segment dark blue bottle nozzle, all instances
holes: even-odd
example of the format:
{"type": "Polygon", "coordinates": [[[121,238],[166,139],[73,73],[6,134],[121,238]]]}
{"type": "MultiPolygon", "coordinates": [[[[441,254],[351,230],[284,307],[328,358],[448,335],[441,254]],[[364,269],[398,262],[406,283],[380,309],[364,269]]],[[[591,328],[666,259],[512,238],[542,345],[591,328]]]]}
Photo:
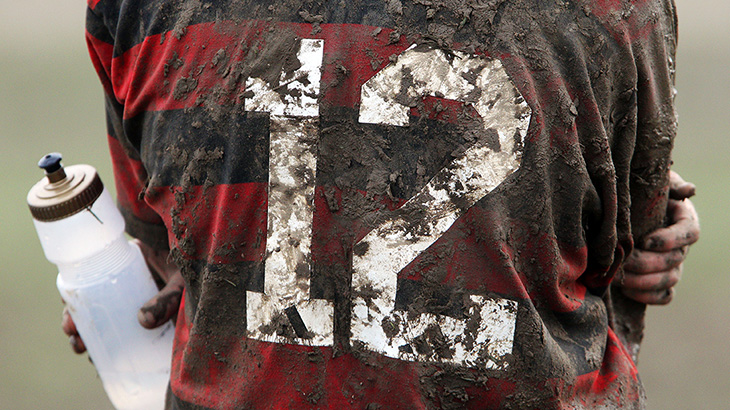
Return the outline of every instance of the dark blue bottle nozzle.
{"type": "Polygon", "coordinates": [[[51,173],[57,171],[61,166],[62,155],[59,153],[49,153],[40,159],[38,166],[46,171],[47,173],[51,173]]]}
{"type": "Polygon", "coordinates": [[[49,153],[40,159],[38,166],[43,169],[48,177],[50,182],[52,183],[60,181],[67,177],[61,164],[62,156],[60,153],[49,153]]]}

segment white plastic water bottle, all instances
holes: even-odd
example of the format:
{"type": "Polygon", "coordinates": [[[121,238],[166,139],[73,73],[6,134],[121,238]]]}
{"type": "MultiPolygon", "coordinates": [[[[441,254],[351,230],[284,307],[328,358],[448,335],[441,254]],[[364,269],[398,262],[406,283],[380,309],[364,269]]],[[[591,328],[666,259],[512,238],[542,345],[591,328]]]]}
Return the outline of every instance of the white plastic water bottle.
{"type": "Polygon", "coordinates": [[[155,410],[164,408],[164,400],[169,380],[174,326],[170,323],[153,330],[144,329],[137,321],[137,310],[158,291],[139,248],[124,237],[124,220],[94,168],[87,165],[70,166],[65,169],[61,166],[61,155],[56,153],[44,156],[38,165],[46,171],[46,177],[35,185],[28,194],[28,202],[46,259],[58,266],[57,286],[100,377],[108,396],[117,410],[155,410]]]}

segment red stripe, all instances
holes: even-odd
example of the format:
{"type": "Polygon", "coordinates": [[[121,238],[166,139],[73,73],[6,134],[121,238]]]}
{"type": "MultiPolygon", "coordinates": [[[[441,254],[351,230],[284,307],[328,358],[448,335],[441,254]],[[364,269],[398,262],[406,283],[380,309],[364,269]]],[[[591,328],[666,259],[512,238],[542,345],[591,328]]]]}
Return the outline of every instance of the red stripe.
{"type": "MultiPolygon", "coordinates": [[[[263,261],[266,247],[267,227],[267,183],[242,183],[237,184],[189,187],[183,195],[180,187],[160,187],[148,189],[145,198],[151,209],[163,216],[164,222],[170,232],[179,232],[171,238],[171,246],[179,246],[184,239],[191,240],[195,245],[193,253],[186,254],[187,258],[215,263],[233,263],[243,261],[263,261]]],[[[371,229],[363,221],[367,216],[353,220],[339,217],[341,211],[332,211],[326,197],[333,194],[338,207],[342,205],[342,191],[327,187],[317,187],[315,193],[315,211],[313,225],[312,257],[315,262],[328,264],[345,263],[349,252],[342,247],[362,239],[371,229]]],[[[405,202],[379,196],[368,200],[384,209],[395,210],[405,202]]],[[[365,202],[366,192],[354,191],[352,195],[360,195],[365,202]]],[[[373,209],[373,217],[378,213],[373,209]]]]}
{"type": "Polygon", "coordinates": [[[390,63],[390,57],[399,55],[409,47],[410,43],[406,41],[405,36],[401,36],[397,43],[389,44],[389,39],[392,29],[382,29],[369,26],[346,24],[327,24],[322,26],[322,31],[317,38],[325,39],[322,83],[324,84],[323,104],[330,104],[334,106],[353,108],[357,107],[360,101],[360,88],[365,82],[390,63]],[[347,74],[343,76],[341,67],[346,68],[347,74]]]}
{"type": "MultiPolygon", "coordinates": [[[[587,263],[587,251],[585,247],[574,249],[565,245],[558,246],[554,239],[544,234],[528,239],[533,246],[523,251],[521,259],[533,261],[543,272],[558,270],[561,281],[548,288],[525,288],[526,284],[536,283],[522,276],[514,265],[514,251],[505,245],[495,224],[502,223],[496,215],[474,206],[422,255],[399,273],[400,278],[420,281],[432,271],[446,268],[446,275],[440,275],[443,285],[459,286],[476,291],[489,291],[515,299],[529,299],[532,294],[549,303],[551,310],[563,312],[573,311],[581,306],[586,294],[586,287],[580,280],[587,263]]],[[[266,247],[267,193],[265,183],[244,183],[209,187],[197,186],[189,188],[183,196],[179,188],[158,188],[148,191],[145,198],[155,212],[160,214],[172,235],[171,246],[180,247],[188,259],[217,264],[264,260],[266,247]],[[183,243],[189,240],[195,246],[187,246],[183,243]]],[[[352,246],[364,237],[372,228],[362,221],[372,219],[383,210],[395,210],[403,204],[404,200],[394,201],[384,196],[372,200],[382,208],[373,210],[371,219],[365,214],[355,220],[342,215],[342,192],[333,187],[317,187],[315,197],[314,230],[312,244],[312,259],[314,263],[330,265],[346,265],[352,246]]],[[[513,226],[515,232],[530,231],[523,227],[513,226]]],[[[366,193],[355,191],[350,194],[361,195],[365,201],[366,193]]]]}
{"type": "Polygon", "coordinates": [[[588,10],[599,19],[603,26],[618,43],[625,46],[630,44],[638,40],[646,39],[656,28],[657,24],[660,20],[656,18],[656,13],[652,12],[656,3],[648,0],[641,0],[629,2],[618,0],[594,0],[592,5],[588,6],[588,10]]]}
{"type": "MultiPolygon", "coordinates": [[[[437,365],[425,365],[388,358],[364,351],[335,355],[331,347],[312,347],[270,343],[247,339],[218,340],[206,335],[193,332],[181,306],[177,322],[171,379],[171,390],[179,399],[196,405],[225,410],[248,408],[265,409],[362,409],[371,408],[424,410],[432,405],[440,406],[443,399],[453,400],[452,392],[437,384],[441,368],[437,365]],[[431,394],[426,396],[421,390],[423,381],[431,394]]],[[[497,407],[515,393],[517,384],[504,378],[482,378],[477,370],[464,370],[463,377],[472,377],[480,382],[465,385],[469,398],[468,409],[481,409],[486,402],[497,407]]]]}
{"type": "Polygon", "coordinates": [[[379,404],[385,408],[425,409],[422,394],[418,389],[419,382],[416,364],[373,355],[371,361],[363,361],[350,354],[334,356],[332,348],[277,344],[247,339],[230,339],[225,340],[195,333],[184,307],[186,299],[184,294],[177,321],[171,376],[171,389],[177,397],[189,403],[212,408],[232,410],[246,408],[268,409],[367,408],[370,403],[379,404]]]}
{"type": "Polygon", "coordinates": [[[545,232],[536,232],[525,223],[512,220],[515,234],[515,241],[524,245],[517,245],[522,251],[520,255],[521,265],[518,269],[535,275],[539,272],[549,272],[549,277],[554,279],[542,281],[535,277],[529,278],[523,276],[521,283],[531,286],[528,290],[532,300],[539,306],[547,303],[546,307],[555,312],[571,312],[580,308],[583,304],[587,291],[586,285],[582,282],[582,276],[586,271],[588,264],[588,249],[585,245],[577,248],[558,241],[554,234],[549,234],[545,232]]]}
{"type": "Polygon", "coordinates": [[[100,1],[101,0],[87,0],[87,4],[89,8],[93,10],[97,5],[100,1]]]}
{"type": "MultiPolygon", "coordinates": [[[[409,44],[403,36],[396,44],[389,44],[389,35],[393,30],[350,24],[322,24],[320,32],[314,33],[310,24],[255,21],[239,24],[229,21],[191,25],[180,39],[170,34],[151,36],[113,60],[112,64],[114,91],[119,101],[127,104],[124,118],[131,118],[144,111],[154,111],[184,108],[202,104],[205,98],[212,98],[214,103],[234,103],[245,90],[245,85],[223,66],[234,68],[236,63],[252,60],[248,53],[253,46],[261,48],[267,31],[289,31],[300,38],[325,39],[325,57],[323,71],[323,104],[345,107],[356,107],[359,101],[361,85],[390,62],[389,57],[401,53],[409,44]],[[214,64],[216,54],[223,49],[230,60],[214,64]]],[[[618,42],[625,43],[646,37],[657,24],[648,20],[640,10],[631,14],[628,21],[610,19],[612,15],[620,11],[618,2],[611,0],[597,2],[593,11],[598,17],[606,19],[605,23],[618,42]]]]}
{"type": "MultiPolygon", "coordinates": [[[[197,99],[208,92],[217,84],[225,86],[226,81],[215,75],[216,68],[211,62],[218,50],[228,48],[237,41],[235,35],[217,32],[214,22],[188,27],[185,35],[179,39],[172,35],[155,35],[148,37],[140,44],[133,47],[112,61],[114,95],[125,107],[124,118],[131,118],[144,111],[156,111],[186,108],[194,106],[197,99]],[[195,88],[185,94],[180,87],[175,93],[176,87],[186,86],[192,88],[195,82],[195,88]],[[198,68],[205,63],[205,76],[198,72],[198,68]]],[[[233,83],[233,87],[225,87],[220,99],[224,102],[231,102],[235,101],[237,89],[233,83]]]]}
{"type": "MultiPolygon", "coordinates": [[[[432,271],[446,268],[446,275],[438,275],[444,285],[456,286],[471,290],[495,292],[503,296],[515,299],[546,298],[552,310],[563,312],[569,312],[580,308],[586,294],[586,288],[580,279],[587,267],[587,250],[585,246],[577,248],[556,242],[555,238],[543,233],[536,236],[518,221],[510,221],[513,232],[530,232],[527,238],[515,238],[530,244],[521,255],[522,260],[532,260],[538,266],[533,269],[545,272],[557,271],[561,283],[553,283],[550,289],[524,287],[536,281],[526,279],[514,265],[514,251],[506,245],[502,236],[504,222],[499,214],[473,206],[467,213],[456,221],[452,227],[418,258],[398,273],[400,278],[420,281],[432,271]]],[[[394,210],[405,204],[405,200],[393,201],[386,197],[377,197],[372,200],[376,206],[371,212],[371,217],[365,214],[353,220],[343,215],[343,192],[334,187],[317,187],[315,198],[314,233],[312,243],[312,257],[314,262],[328,264],[347,264],[350,248],[373,229],[362,221],[372,220],[383,211],[394,210]]],[[[355,191],[348,194],[361,196],[366,201],[366,192],[355,191]]]]}
{"type": "Polygon", "coordinates": [[[151,207],[162,216],[171,236],[171,246],[178,247],[188,259],[201,260],[214,264],[233,263],[243,261],[262,261],[264,257],[266,241],[267,189],[265,183],[242,183],[240,184],[205,186],[193,186],[184,191],[178,187],[161,187],[148,190],[146,198],[151,207]],[[189,239],[194,246],[187,246],[183,242],[189,239]]]}
{"type": "Polygon", "coordinates": [[[586,374],[577,376],[571,385],[562,380],[552,380],[547,383],[554,389],[561,392],[562,403],[567,403],[584,408],[595,408],[605,406],[612,408],[633,407],[640,399],[642,393],[637,388],[638,384],[638,371],[630,356],[613,331],[610,327],[608,331],[605,351],[600,369],[586,374]]]}
{"type": "MultiPolygon", "coordinates": [[[[191,323],[185,314],[185,294],[177,321],[171,378],[172,391],[179,398],[189,403],[217,409],[263,408],[278,409],[333,409],[386,408],[422,409],[427,407],[420,386],[428,390],[435,406],[447,405],[440,400],[454,400],[453,391],[448,391],[441,385],[440,366],[404,362],[361,351],[356,356],[350,353],[334,356],[332,348],[276,344],[244,339],[219,340],[191,331],[191,323]]],[[[630,406],[640,399],[637,369],[612,330],[608,329],[605,349],[600,369],[581,375],[555,379],[515,382],[506,378],[482,378],[476,370],[463,370],[464,381],[473,376],[480,383],[466,383],[463,388],[469,399],[461,408],[482,409],[485,402],[496,409],[512,401],[517,390],[533,389],[547,393],[541,403],[534,408],[562,408],[570,405],[585,408],[630,406]]]]}
{"type": "MultiPolygon", "coordinates": [[[[542,286],[543,282],[530,280],[519,272],[526,269],[523,265],[518,270],[514,265],[514,251],[506,245],[502,236],[504,222],[499,214],[473,206],[466,214],[457,220],[451,228],[420,256],[398,273],[400,278],[421,281],[431,273],[446,268],[446,275],[438,274],[441,284],[477,291],[494,292],[513,299],[535,299],[546,300],[552,310],[560,312],[571,312],[581,307],[587,291],[581,280],[587,266],[587,250],[585,246],[577,248],[558,243],[554,237],[541,233],[536,236],[519,221],[510,220],[513,233],[524,232],[529,236],[514,239],[528,243],[521,256],[521,260],[532,261],[536,265],[531,271],[556,272],[561,281],[554,283],[548,288],[525,288],[527,284],[538,283],[542,286]]],[[[343,215],[343,192],[333,187],[318,187],[316,191],[312,257],[314,262],[328,264],[348,264],[349,249],[373,229],[362,221],[372,220],[383,211],[398,209],[406,200],[393,201],[386,197],[377,197],[372,200],[376,205],[369,216],[365,214],[353,220],[343,215]]],[[[355,191],[348,194],[360,195],[366,201],[366,193],[355,191]]]]}
{"type": "MultiPolygon", "coordinates": [[[[244,183],[209,187],[197,186],[189,188],[184,195],[178,187],[163,187],[148,190],[145,198],[153,210],[161,215],[171,234],[171,246],[179,247],[187,258],[217,264],[264,260],[267,234],[267,192],[265,183],[244,183]],[[185,241],[190,241],[195,246],[186,246],[185,241]]],[[[432,270],[446,268],[448,273],[442,277],[442,284],[463,287],[470,290],[495,292],[515,299],[528,299],[531,292],[544,292],[543,289],[526,289],[525,284],[531,282],[520,276],[512,265],[513,251],[505,246],[499,237],[490,238],[488,232],[501,232],[492,225],[499,222],[497,217],[474,206],[460,219],[420,257],[401,271],[399,277],[419,281],[432,270]],[[472,234],[476,228],[480,234],[472,234]]],[[[379,196],[368,200],[365,192],[352,191],[348,194],[360,196],[375,205],[369,215],[365,214],[353,219],[343,214],[342,192],[334,187],[317,187],[315,194],[315,211],[313,224],[312,259],[314,263],[328,265],[348,265],[351,247],[373,229],[366,223],[385,211],[394,211],[406,202],[379,196]]],[[[555,311],[571,311],[578,307],[585,294],[585,287],[576,283],[585,262],[586,251],[583,247],[576,255],[565,253],[558,267],[567,279],[549,293],[555,302],[555,311]]],[[[540,240],[540,249],[555,248],[555,244],[545,237],[540,240]]],[[[541,257],[537,254],[528,256],[546,264],[555,262],[545,256],[541,257]]]]}
{"type": "Polygon", "coordinates": [[[147,174],[141,162],[129,158],[118,140],[108,135],[108,142],[111,156],[117,194],[117,200],[120,207],[131,212],[135,217],[142,221],[152,224],[162,224],[162,220],[158,214],[154,209],[150,208],[143,198],[146,187],[147,174]]]}
{"type": "Polygon", "coordinates": [[[399,277],[419,281],[427,277],[440,277],[443,284],[478,291],[495,292],[505,297],[523,300],[528,299],[546,301],[552,311],[571,312],[581,307],[586,294],[586,286],[579,280],[587,265],[587,247],[576,248],[557,242],[556,238],[543,233],[534,234],[519,221],[511,220],[506,225],[502,215],[479,207],[472,207],[467,213],[456,221],[452,227],[418,258],[400,272],[399,277]],[[521,252],[519,260],[531,262],[534,266],[515,266],[515,251],[504,242],[503,233],[506,228],[515,234],[514,243],[529,243],[521,252]],[[560,278],[560,282],[536,281],[523,276],[525,271],[536,272],[556,272],[555,277],[560,278]],[[518,232],[531,232],[527,238],[520,237],[518,232]],[[437,274],[445,268],[446,274],[437,274]]]}
{"type": "Polygon", "coordinates": [[[400,272],[399,277],[422,282],[426,278],[439,277],[442,284],[475,291],[495,292],[503,296],[515,299],[528,299],[529,295],[522,280],[513,266],[513,252],[499,236],[501,231],[496,225],[504,223],[496,214],[474,206],[457,220],[450,229],[420,256],[400,272]],[[445,269],[445,274],[439,272],[445,269]]]}
{"type": "MultiPolygon", "coordinates": [[[[155,187],[147,190],[144,205],[163,217],[164,223],[170,232],[178,232],[171,239],[171,246],[179,246],[183,240],[191,240],[195,246],[193,252],[185,255],[190,259],[204,260],[210,263],[233,263],[243,261],[263,261],[266,247],[267,227],[267,183],[242,183],[236,184],[205,186],[194,186],[186,189],[184,194],[180,187],[155,187]]],[[[342,247],[349,246],[361,239],[372,229],[363,222],[369,219],[366,214],[356,219],[342,217],[342,194],[339,189],[328,187],[317,187],[315,191],[315,211],[313,223],[312,257],[314,262],[328,264],[345,263],[350,252],[342,247]],[[328,197],[334,198],[334,204],[328,203],[328,197]],[[329,206],[337,206],[340,210],[333,211],[329,206]]],[[[405,200],[394,200],[381,195],[367,200],[373,204],[372,219],[378,214],[378,210],[394,210],[402,206],[405,200]]],[[[128,184],[134,188],[127,189],[125,197],[137,198],[141,185],[137,182],[128,184]]],[[[366,192],[352,191],[351,195],[357,195],[366,200],[366,192]]],[[[183,251],[194,248],[183,247],[183,251]]]]}
{"type": "Polygon", "coordinates": [[[269,29],[279,32],[288,31],[299,37],[325,40],[322,81],[323,85],[323,104],[354,108],[359,101],[361,85],[390,62],[389,57],[401,53],[409,46],[404,37],[397,43],[388,45],[390,29],[384,29],[375,37],[375,27],[346,24],[323,24],[320,32],[313,34],[311,24],[271,23],[259,21],[238,24],[228,21],[189,26],[184,36],[178,38],[170,34],[151,36],[113,60],[112,67],[114,96],[125,105],[125,118],[131,118],[142,112],[185,108],[203,104],[203,100],[212,98],[214,104],[230,104],[238,101],[245,88],[244,82],[235,76],[236,64],[253,59],[248,53],[255,48],[262,48],[269,29]],[[221,59],[224,54],[229,60],[221,59]]]}
{"type": "Polygon", "coordinates": [[[312,243],[312,258],[314,262],[331,265],[349,263],[350,247],[366,236],[373,228],[368,225],[368,221],[372,222],[383,211],[392,211],[402,206],[406,201],[379,195],[370,196],[364,191],[348,190],[346,196],[350,197],[343,200],[343,191],[335,187],[320,187],[315,189],[315,211],[313,223],[314,229],[312,243]],[[359,200],[369,204],[369,208],[362,210],[362,214],[355,218],[345,215],[345,201],[359,200]]]}
{"type": "Polygon", "coordinates": [[[111,66],[113,54],[113,45],[99,40],[87,31],[85,35],[88,49],[92,63],[101,81],[105,91],[109,95],[114,95],[111,79],[112,77],[111,66]]]}

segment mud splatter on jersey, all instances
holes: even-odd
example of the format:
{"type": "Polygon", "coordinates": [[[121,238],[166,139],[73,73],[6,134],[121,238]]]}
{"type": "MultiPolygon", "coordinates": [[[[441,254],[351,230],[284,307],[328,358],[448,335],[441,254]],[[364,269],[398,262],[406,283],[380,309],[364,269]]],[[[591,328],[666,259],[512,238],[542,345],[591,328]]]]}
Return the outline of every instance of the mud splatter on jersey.
{"type": "Polygon", "coordinates": [[[670,1],[586,1],[545,3],[540,1],[432,2],[398,0],[322,1],[160,1],[100,0],[88,2],[87,35],[91,56],[105,89],[109,138],[119,198],[131,234],[157,247],[169,246],[186,279],[186,291],[177,326],[169,409],[229,409],[642,408],[644,395],[633,362],[613,329],[605,293],[634,239],[662,223],[666,198],[666,176],[676,127],[672,99],[675,20],[670,1]]]}

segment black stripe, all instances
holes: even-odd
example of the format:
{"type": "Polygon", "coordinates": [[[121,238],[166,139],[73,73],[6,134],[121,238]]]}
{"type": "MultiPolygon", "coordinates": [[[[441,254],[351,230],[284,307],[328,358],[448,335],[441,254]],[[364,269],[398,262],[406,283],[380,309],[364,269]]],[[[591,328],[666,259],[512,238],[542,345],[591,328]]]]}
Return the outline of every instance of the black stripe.
{"type": "MultiPolygon", "coordinates": [[[[360,190],[395,198],[411,198],[439,171],[455,159],[478,138],[481,131],[470,121],[452,124],[420,117],[411,117],[410,127],[390,126],[358,123],[358,110],[347,108],[322,108],[317,176],[317,185],[360,190]]],[[[268,182],[269,152],[269,117],[267,113],[241,112],[234,108],[217,114],[204,106],[184,109],[145,113],[124,121],[124,134],[137,152],[144,145],[142,160],[152,179],[152,186],[202,185],[207,181],[214,184],[263,183],[268,182]],[[205,163],[198,173],[184,175],[187,164],[180,164],[180,155],[187,155],[191,160],[196,150],[222,153],[220,160],[205,163]]],[[[119,128],[114,119],[116,115],[110,115],[111,128],[117,134],[119,128]]],[[[109,108],[114,110],[113,101],[109,108]]]]}
{"type": "Polygon", "coordinates": [[[351,188],[392,197],[408,199],[420,191],[433,176],[450,163],[485,133],[479,119],[463,120],[458,124],[447,123],[422,116],[417,117],[411,116],[409,127],[358,123],[358,110],[349,108],[322,108],[320,141],[317,176],[317,184],[321,186],[336,186],[342,189],[351,188]]]}
{"type": "Polygon", "coordinates": [[[129,210],[123,207],[118,206],[125,220],[125,231],[133,237],[138,239],[155,249],[161,250],[165,250],[169,248],[168,232],[165,225],[151,223],[142,220],[137,217],[129,210]]]}
{"type": "Polygon", "coordinates": [[[140,161],[140,132],[133,132],[130,134],[126,132],[123,120],[122,122],[124,107],[118,103],[114,96],[104,93],[105,103],[105,111],[107,132],[109,136],[117,140],[122,147],[126,155],[131,159],[135,161],[140,161]]]}
{"type": "MultiPolygon", "coordinates": [[[[201,292],[204,282],[209,295],[215,295],[216,291],[212,288],[213,284],[229,290],[227,301],[234,303],[240,303],[240,309],[228,313],[234,316],[245,318],[245,291],[264,293],[264,263],[248,261],[224,264],[212,264],[198,260],[183,260],[174,257],[175,262],[180,268],[186,283],[186,302],[190,321],[194,321],[197,311],[197,307],[200,301],[201,292]]],[[[177,252],[173,249],[173,255],[177,252]]],[[[245,331],[245,325],[241,328],[245,331]]]]}
{"type": "Polygon", "coordinates": [[[124,121],[126,134],[137,147],[143,146],[142,160],[151,178],[150,186],[179,186],[202,185],[207,181],[217,185],[256,182],[268,182],[269,116],[265,113],[242,113],[235,109],[227,110],[218,116],[212,114],[205,107],[194,108],[146,113],[124,121]],[[195,157],[196,153],[211,153],[213,160],[208,161],[195,157]],[[196,168],[193,173],[188,165],[196,168]]]}
{"type": "Polygon", "coordinates": [[[264,293],[264,263],[257,261],[243,261],[231,263],[217,264],[208,263],[204,261],[195,260],[190,265],[195,272],[205,273],[206,278],[220,278],[218,279],[232,282],[232,286],[250,291],[264,293]]]}
{"type": "Polygon", "coordinates": [[[166,398],[166,404],[165,409],[168,410],[215,410],[210,408],[193,404],[186,402],[179,398],[173,393],[172,389],[168,386],[166,398]]]}
{"type": "Polygon", "coordinates": [[[182,2],[175,0],[156,1],[152,2],[141,0],[119,0],[119,2],[100,2],[95,11],[104,14],[105,25],[116,38],[114,57],[118,56],[142,42],[146,37],[163,34],[180,36],[184,34],[184,28],[191,25],[228,20],[234,21],[251,20],[265,21],[271,19],[278,22],[344,24],[358,24],[382,27],[393,27],[394,23],[385,10],[385,2],[378,0],[348,0],[347,7],[341,7],[341,0],[329,0],[322,2],[302,2],[300,7],[284,6],[273,0],[247,0],[234,2],[228,1],[203,0],[182,2]]]}
{"type": "Polygon", "coordinates": [[[86,28],[87,32],[97,39],[108,44],[113,45],[114,43],[114,39],[108,28],[105,24],[104,19],[95,11],[87,7],[86,20],[86,28]]]}

